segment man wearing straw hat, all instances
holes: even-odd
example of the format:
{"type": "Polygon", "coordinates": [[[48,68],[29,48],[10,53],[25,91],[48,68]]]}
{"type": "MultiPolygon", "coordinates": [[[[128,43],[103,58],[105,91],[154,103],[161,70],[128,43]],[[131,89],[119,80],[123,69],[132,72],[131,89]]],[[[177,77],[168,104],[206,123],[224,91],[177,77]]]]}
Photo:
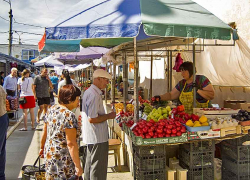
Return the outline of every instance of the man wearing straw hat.
{"type": "Polygon", "coordinates": [[[105,89],[108,84],[110,79],[111,79],[111,75],[107,72],[101,69],[99,69],[93,72],[93,84],[85,92],[83,96],[82,103],[82,129],[83,141],[87,146],[87,151],[85,167],[84,172],[84,179],[89,180],[105,180],[107,176],[108,154],[109,145],[108,144],[108,130],[107,119],[114,119],[116,115],[115,112],[113,112],[106,114],[104,108],[102,98],[102,89],[105,89]]]}

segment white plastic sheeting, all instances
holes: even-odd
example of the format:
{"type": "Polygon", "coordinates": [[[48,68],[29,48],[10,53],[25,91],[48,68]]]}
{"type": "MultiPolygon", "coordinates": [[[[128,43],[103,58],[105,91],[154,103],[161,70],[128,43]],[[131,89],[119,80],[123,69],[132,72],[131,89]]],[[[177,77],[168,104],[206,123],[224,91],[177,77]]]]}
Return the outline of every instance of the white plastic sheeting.
{"type": "MultiPolygon", "coordinates": [[[[203,52],[196,54],[196,64],[197,74],[202,74],[209,78],[212,84],[212,85],[227,86],[250,86],[250,50],[243,40],[241,39],[236,42],[235,46],[206,46],[203,52]]],[[[191,53],[185,53],[184,57],[184,61],[192,61],[193,58],[191,53]]],[[[206,43],[215,43],[212,41],[206,41],[206,43]]]]}

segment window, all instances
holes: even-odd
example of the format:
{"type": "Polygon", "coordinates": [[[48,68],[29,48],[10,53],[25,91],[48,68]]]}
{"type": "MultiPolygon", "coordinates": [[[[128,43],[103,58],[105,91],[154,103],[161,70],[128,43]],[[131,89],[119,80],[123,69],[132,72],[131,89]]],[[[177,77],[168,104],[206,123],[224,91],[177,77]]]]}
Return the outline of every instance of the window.
{"type": "Polygon", "coordinates": [[[29,61],[34,58],[35,58],[35,50],[22,50],[22,60],[26,60],[27,61],[28,60],[29,61]]]}

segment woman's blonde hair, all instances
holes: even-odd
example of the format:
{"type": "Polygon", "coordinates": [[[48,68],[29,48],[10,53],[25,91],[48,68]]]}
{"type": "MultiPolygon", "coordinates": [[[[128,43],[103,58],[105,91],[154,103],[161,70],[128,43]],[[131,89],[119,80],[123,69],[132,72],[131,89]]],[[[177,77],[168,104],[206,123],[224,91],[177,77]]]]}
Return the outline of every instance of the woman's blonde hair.
{"type": "Polygon", "coordinates": [[[25,77],[26,73],[27,74],[31,72],[27,69],[24,69],[22,73],[22,81],[24,81],[25,77]]]}

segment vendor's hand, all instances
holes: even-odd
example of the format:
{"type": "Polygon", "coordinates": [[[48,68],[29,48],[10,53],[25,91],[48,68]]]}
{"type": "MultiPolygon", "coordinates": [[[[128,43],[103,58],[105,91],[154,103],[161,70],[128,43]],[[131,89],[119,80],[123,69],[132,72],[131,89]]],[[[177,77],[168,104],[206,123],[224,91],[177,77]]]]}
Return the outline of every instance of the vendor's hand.
{"type": "Polygon", "coordinates": [[[44,150],[45,149],[41,148],[39,154],[41,158],[44,158],[44,150]]]}
{"type": "Polygon", "coordinates": [[[79,168],[75,167],[76,173],[75,171],[75,175],[79,176],[77,177],[82,176],[83,172],[83,171],[82,167],[79,168]]]}
{"type": "Polygon", "coordinates": [[[116,117],[116,113],[114,112],[112,112],[108,114],[109,118],[110,119],[114,119],[116,117]]]}

